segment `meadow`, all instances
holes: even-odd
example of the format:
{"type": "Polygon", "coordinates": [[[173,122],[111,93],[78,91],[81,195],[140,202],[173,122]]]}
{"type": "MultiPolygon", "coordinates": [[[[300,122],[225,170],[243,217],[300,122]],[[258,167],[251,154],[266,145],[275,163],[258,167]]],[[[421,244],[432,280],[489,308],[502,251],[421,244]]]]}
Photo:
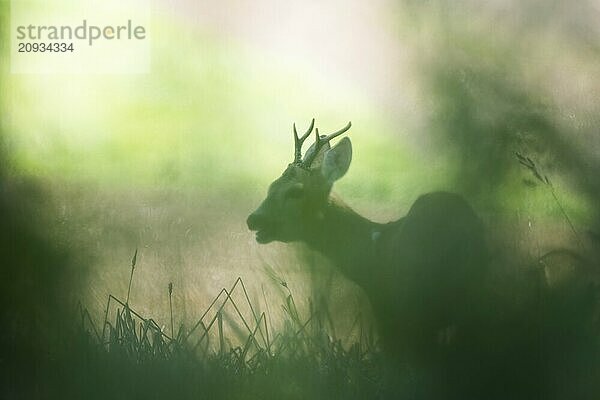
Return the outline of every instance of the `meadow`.
{"type": "Polygon", "coordinates": [[[600,381],[599,329],[600,189],[598,72],[597,7],[586,1],[579,8],[533,0],[522,4],[475,4],[466,0],[451,8],[444,2],[334,2],[308,7],[268,0],[259,8],[243,2],[234,7],[183,1],[156,1],[150,32],[152,63],[148,74],[13,74],[10,69],[10,6],[0,1],[0,306],[0,398],[139,398],[314,399],[420,398],[425,385],[413,366],[402,366],[392,378],[368,299],[359,287],[342,276],[329,261],[301,246],[280,244],[258,245],[244,221],[293,157],[292,122],[302,130],[314,116],[321,131],[332,131],[352,120],[353,166],[333,190],[357,212],[381,223],[402,217],[421,193],[444,189],[464,195],[484,222],[492,261],[484,302],[491,317],[472,330],[486,356],[479,376],[458,368],[452,377],[472,381],[481,398],[593,399],[600,381]]]}

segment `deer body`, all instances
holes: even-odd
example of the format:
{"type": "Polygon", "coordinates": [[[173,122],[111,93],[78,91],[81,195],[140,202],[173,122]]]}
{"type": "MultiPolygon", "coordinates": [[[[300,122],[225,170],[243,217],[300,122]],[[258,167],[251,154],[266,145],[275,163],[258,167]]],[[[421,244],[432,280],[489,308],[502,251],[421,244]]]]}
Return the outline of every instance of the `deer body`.
{"type": "Polygon", "coordinates": [[[299,140],[294,127],[296,142],[295,159],[278,179],[271,184],[267,197],[255,212],[248,217],[248,227],[256,233],[258,243],[300,241],[329,258],[346,276],[364,289],[371,303],[378,321],[385,351],[394,358],[414,361],[435,361],[451,337],[440,337],[440,332],[469,323],[470,316],[477,303],[476,294],[483,276],[483,231],[481,223],[471,208],[462,197],[451,193],[439,192],[423,195],[415,202],[406,216],[396,221],[384,224],[375,223],[361,216],[330,195],[333,182],[345,174],[351,161],[351,145],[348,138],[344,138],[333,148],[329,148],[329,141],[349,128],[350,124],[341,131],[327,137],[317,134],[315,144],[307,151],[303,161],[299,155],[302,142],[312,130],[312,124],[307,133],[299,140]]]}

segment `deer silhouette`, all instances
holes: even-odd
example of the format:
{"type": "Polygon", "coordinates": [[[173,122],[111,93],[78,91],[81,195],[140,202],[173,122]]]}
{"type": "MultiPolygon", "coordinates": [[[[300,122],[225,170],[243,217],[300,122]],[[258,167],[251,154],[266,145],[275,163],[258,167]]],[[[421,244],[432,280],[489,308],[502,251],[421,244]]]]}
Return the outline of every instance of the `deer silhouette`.
{"type": "Polygon", "coordinates": [[[393,359],[418,364],[435,365],[454,352],[460,352],[460,339],[467,337],[468,328],[477,312],[479,292],[484,275],[485,251],[482,223],[467,202],[460,195],[443,192],[435,192],[420,196],[402,219],[384,224],[373,222],[359,215],[330,193],[334,182],[344,176],[350,165],[352,157],[352,146],[349,137],[344,137],[332,148],[330,142],[350,129],[351,123],[335,133],[321,136],[315,128],[315,141],[302,158],[302,145],[314,129],[314,118],[305,134],[299,137],[294,123],[293,130],[295,145],[293,162],[289,164],[281,176],[272,183],[263,202],[247,219],[249,229],[256,232],[256,241],[265,244],[273,241],[288,242],[302,242],[329,258],[349,279],[357,283],[367,294],[378,322],[384,351],[393,359]]]}

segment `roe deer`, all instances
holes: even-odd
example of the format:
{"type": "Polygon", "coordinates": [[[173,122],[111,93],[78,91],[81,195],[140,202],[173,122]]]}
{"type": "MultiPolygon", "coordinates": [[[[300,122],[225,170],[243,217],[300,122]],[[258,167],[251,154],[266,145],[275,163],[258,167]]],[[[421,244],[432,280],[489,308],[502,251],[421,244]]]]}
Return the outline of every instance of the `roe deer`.
{"type": "Polygon", "coordinates": [[[373,222],[361,216],[330,195],[333,183],[347,173],[352,157],[351,140],[346,136],[331,148],[329,142],[350,129],[351,124],[328,136],[321,136],[316,128],[315,142],[302,157],[302,144],[313,131],[314,118],[305,134],[299,138],[294,123],[293,130],[295,143],[294,160],[270,186],[265,201],[246,219],[249,229],[256,232],[256,242],[264,244],[274,241],[287,242],[302,242],[329,258],[347,277],[362,287],[371,302],[378,323],[384,351],[395,360],[436,363],[467,324],[477,305],[477,296],[483,276],[485,254],[482,223],[464,199],[458,195],[444,192],[429,193],[418,198],[406,216],[396,221],[383,224],[373,222]]]}

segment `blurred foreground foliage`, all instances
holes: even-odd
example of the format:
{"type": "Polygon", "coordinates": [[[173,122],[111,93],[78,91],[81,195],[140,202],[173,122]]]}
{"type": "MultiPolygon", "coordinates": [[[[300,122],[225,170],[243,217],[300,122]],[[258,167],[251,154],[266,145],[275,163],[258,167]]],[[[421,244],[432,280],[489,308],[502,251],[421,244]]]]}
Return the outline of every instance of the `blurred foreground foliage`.
{"type": "MultiPolygon", "coordinates": [[[[155,73],[149,77],[67,77],[66,82],[37,76],[8,76],[8,57],[2,58],[0,147],[0,319],[0,381],[5,398],[199,397],[204,398],[374,398],[402,394],[408,399],[426,385],[409,369],[397,382],[385,377],[385,358],[374,349],[344,348],[323,329],[296,336],[297,328],[280,335],[281,343],[296,351],[272,354],[269,346],[253,348],[251,364],[245,347],[224,346],[200,359],[181,338],[164,337],[165,330],[143,317],[137,320],[128,304],[122,301],[106,335],[84,323],[68,306],[72,288],[78,284],[70,256],[87,250],[61,248],[47,231],[52,222],[45,186],[58,182],[111,193],[120,187],[172,189],[203,188],[217,200],[225,190],[232,194],[252,192],[289,159],[280,149],[289,147],[289,123],[294,120],[292,108],[312,117],[315,108],[322,110],[324,122],[333,126],[349,117],[340,111],[351,109],[359,132],[355,141],[361,157],[353,168],[355,180],[341,185],[362,206],[383,207],[399,200],[408,204],[420,192],[440,187],[466,193],[482,211],[561,221],[570,216],[585,248],[531,256],[534,266],[515,263],[510,250],[498,255],[495,261],[501,271],[491,284],[494,294],[489,307],[498,318],[475,329],[484,340],[488,357],[479,377],[453,370],[453,376],[487,388],[486,398],[594,398],[600,381],[598,325],[598,238],[600,193],[596,112],[598,100],[566,95],[552,72],[572,69],[584,82],[599,54],[596,42],[565,34],[562,26],[547,41],[540,39],[544,24],[529,30],[517,25],[472,21],[468,13],[445,13],[444,2],[428,2],[427,7],[404,1],[418,18],[406,27],[426,34],[415,42],[423,52],[420,71],[427,104],[422,131],[431,136],[426,151],[416,152],[395,137],[397,122],[349,90],[334,93],[348,103],[340,105],[295,73],[275,71],[248,58],[238,59],[235,47],[223,48],[198,32],[186,31],[186,63],[167,45],[182,32],[167,20],[157,25],[165,33],[156,45],[155,73]],[[520,166],[515,151],[535,160],[553,184],[554,195],[520,166]],[[273,93],[286,92],[309,93],[289,106],[273,93]],[[556,62],[540,66],[530,61],[536,47],[556,62]],[[275,139],[262,132],[286,131],[275,139]]],[[[0,7],[0,28],[8,29],[8,8],[4,1],[0,7]]],[[[285,300],[291,327],[299,328],[290,300],[285,300]]],[[[531,2],[533,11],[545,10],[543,2],[531,2]]],[[[1,40],[0,52],[7,55],[6,40],[1,40]]],[[[519,237],[518,232],[508,229],[502,235],[519,237]]],[[[218,336],[219,316],[211,329],[218,336]]],[[[526,25],[533,19],[526,13],[521,16],[526,25]]],[[[548,14],[556,20],[560,7],[548,14]]],[[[554,235],[552,224],[545,234],[554,235]]]]}

